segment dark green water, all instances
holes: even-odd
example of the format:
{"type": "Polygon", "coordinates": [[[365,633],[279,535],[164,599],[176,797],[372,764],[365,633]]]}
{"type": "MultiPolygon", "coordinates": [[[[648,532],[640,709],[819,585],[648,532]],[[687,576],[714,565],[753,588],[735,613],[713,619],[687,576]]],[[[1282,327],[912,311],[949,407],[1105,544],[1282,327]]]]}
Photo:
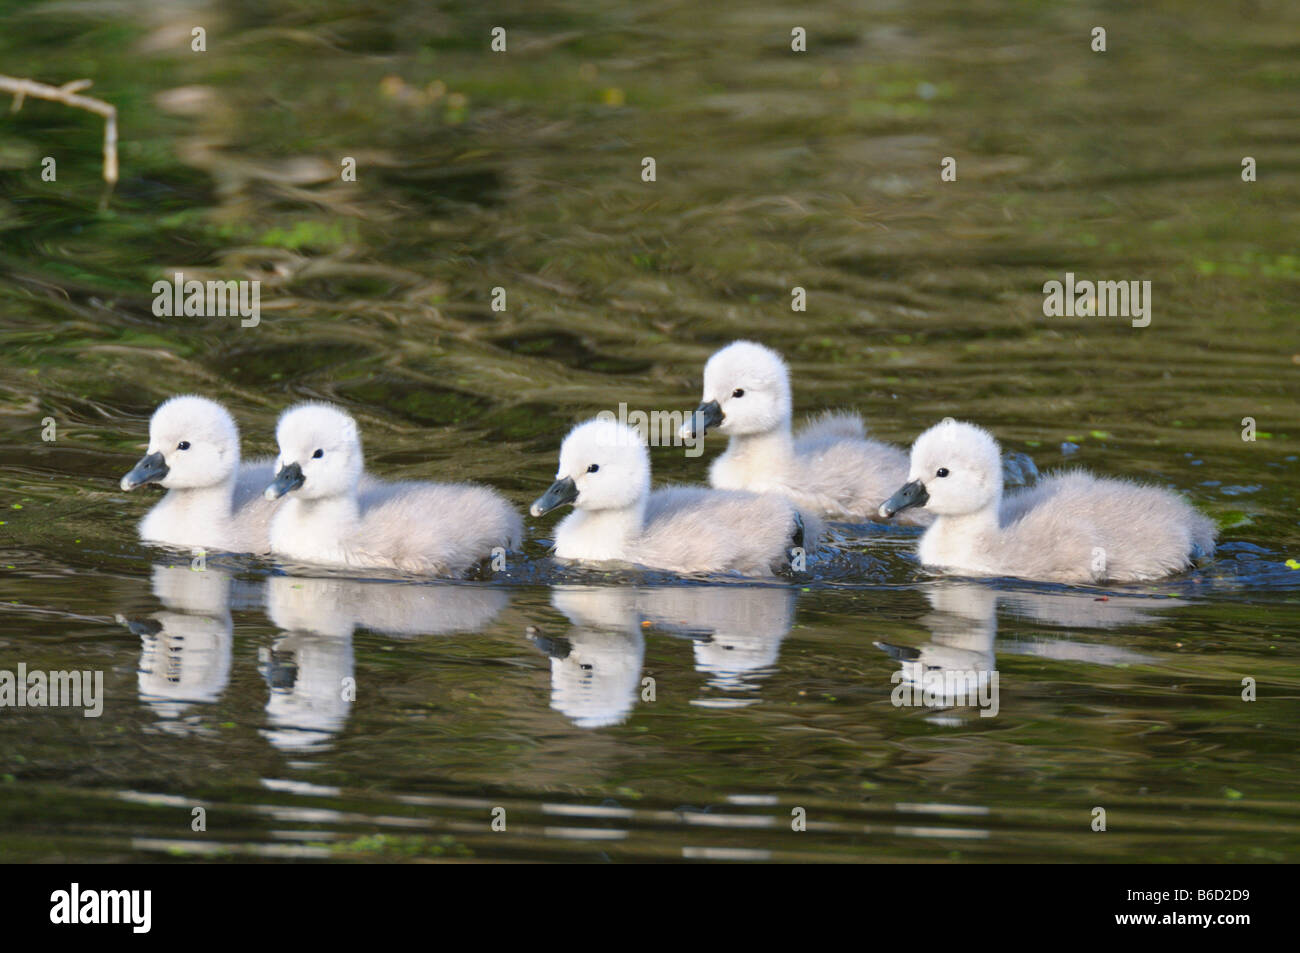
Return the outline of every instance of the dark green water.
{"type": "MultiPolygon", "coordinates": [[[[1300,611],[1300,397],[1300,10],[1288,3],[832,3],[799,15],[762,1],[712,10],[693,4],[160,3],[32,4],[0,0],[0,73],[58,84],[84,78],[120,111],[122,181],[105,197],[98,117],[35,99],[0,119],[0,669],[103,670],[104,716],[54,709],[0,708],[0,860],[150,860],[177,857],[1150,861],[1292,861],[1300,844],[1300,611]],[[544,557],[552,519],[530,520],[527,551],[494,580],[451,584],[292,578],[245,557],[211,557],[205,573],[134,538],[151,496],[118,490],[161,399],[192,390],[224,401],[241,421],[248,456],[271,452],[275,416],[299,398],[337,400],[360,419],[371,468],[384,476],[485,480],[523,507],[547,485],[567,426],[606,408],[687,409],[697,400],[702,363],[717,346],[741,335],[762,340],[791,359],[798,412],[850,406],[899,444],[947,414],[979,421],[1044,470],[1070,462],[1177,487],[1221,524],[1221,554],[1195,572],[1158,585],[1099,590],[933,579],[915,565],[913,530],[846,528],[807,578],[765,586],[563,572],[544,557]],[[154,317],[151,285],[174,273],[262,280],[262,320],[154,317]],[[894,706],[891,675],[920,666],[998,669],[999,713],[894,706]],[[1153,282],[1152,322],[1044,316],[1042,285],[1065,276],[1153,282]],[[789,51],[791,27],[808,29],[808,53],[789,51]],[[490,52],[490,29],[508,27],[508,52],[490,52]],[[808,312],[790,312],[793,286],[808,289],[808,312]],[[357,182],[339,181],[341,157],[357,159],[357,182]],[[1088,49],[1093,26],[1107,28],[1107,52],[1088,49]],[[207,52],[189,50],[194,25],[207,29],[207,52]],[[957,181],[940,181],[942,157],[957,158],[957,181]],[[642,157],[656,157],[657,182],[641,181],[642,157]],[[41,180],[42,157],[57,158],[57,181],[41,180]],[[1257,160],[1258,181],[1242,182],[1242,157],[1257,160]],[[207,808],[207,832],[191,830],[193,807],[207,808]],[[506,288],[507,311],[491,310],[492,288],[506,288]]],[[[702,480],[716,441],[701,460],[655,450],[658,480],[702,480]]]]}

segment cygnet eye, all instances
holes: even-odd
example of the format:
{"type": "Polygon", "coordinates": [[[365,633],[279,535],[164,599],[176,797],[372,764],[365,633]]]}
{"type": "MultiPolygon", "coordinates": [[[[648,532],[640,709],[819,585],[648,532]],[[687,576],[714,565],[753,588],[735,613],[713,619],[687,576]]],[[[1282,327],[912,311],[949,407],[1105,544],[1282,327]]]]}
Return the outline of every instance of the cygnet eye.
{"type": "Polygon", "coordinates": [[[936,476],[942,478],[949,476],[949,470],[946,468],[939,468],[936,472],[936,476]]]}
{"type": "Polygon", "coordinates": [[[599,468],[598,464],[593,463],[588,467],[586,472],[591,473],[598,472],[599,468]]]}
{"type": "Polygon", "coordinates": [[[188,450],[191,446],[190,442],[186,441],[181,441],[178,445],[178,449],[182,451],[188,450]]]}
{"type": "Polygon", "coordinates": [[[738,388],[733,391],[732,397],[737,398],[743,397],[745,392],[743,388],[738,388]]]}
{"type": "Polygon", "coordinates": [[[323,457],[323,449],[317,449],[313,454],[313,459],[318,459],[323,457]]]}

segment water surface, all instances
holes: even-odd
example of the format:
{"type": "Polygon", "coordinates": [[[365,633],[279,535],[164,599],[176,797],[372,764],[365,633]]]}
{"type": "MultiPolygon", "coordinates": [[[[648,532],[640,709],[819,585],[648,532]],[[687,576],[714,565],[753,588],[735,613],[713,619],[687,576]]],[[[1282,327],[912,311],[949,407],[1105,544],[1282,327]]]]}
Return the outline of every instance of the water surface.
{"type": "MultiPolygon", "coordinates": [[[[0,5],[3,71],[59,84],[84,77],[121,111],[122,182],[104,195],[98,118],[34,100],[0,122],[0,668],[103,670],[107,699],[100,719],[67,710],[0,709],[0,860],[188,858],[1173,862],[1293,860],[1300,840],[1295,724],[1300,713],[1298,470],[1300,307],[1300,13],[1285,3],[1208,4],[832,3],[794,18],[779,5],[528,5],[123,3],[0,5]],[[531,522],[526,550],[494,577],[457,582],[294,577],[272,563],[216,554],[196,573],[188,556],[139,545],[133,528],[153,498],[116,485],[140,453],[154,405],[186,390],[222,399],[242,422],[246,455],[271,453],[274,418],[296,399],[333,399],[358,416],[372,470],[391,477],[485,480],[523,507],[549,484],[565,429],[604,408],[688,409],[709,353],[739,335],[761,339],[790,358],[799,413],[852,406],[885,438],[904,443],[944,415],[976,419],[1044,471],[1072,463],[1175,487],[1221,524],[1217,558],[1163,584],[1099,589],[934,578],[915,565],[915,530],[843,526],[808,575],[761,584],[561,570],[545,557],[552,518],[531,522]],[[262,281],[262,320],[154,317],[151,285],[175,273],[262,281]],[[1153,321],[1044,317],[1042,285],[1065,276],[1153,282],[1153,321]],[[929,671],[997,669],[998,714],[963,706],[895,707],[890,694],[929,671]],[[509,27],[509,52],[489,52],[490,28],[509,27]],[[793,25],[809,30],[809,53],[789,52],[793,25]],[[209,30],[206,54],[188,49],[195,22],[209,30]],[[357,182],[338,180],[342,156],[358,160],[357,182]],[[1107,52],[1089,50],[1090,29],[1107,27],[1107,52]],[[957,158],[957,182],[940,182],[942,157],[957,158]],[[808,311],[790,311],[792,287],[808,289],[808,311]],[[43,156],[58,158],[57,182],[41,181],[43,156]],[[1242,156],[1257,159],[1258,181],[1241,181],[1242,156]],[[207,832],[191,830],[193,807],[207,808],[207,832]],[[641,181],[643,157],[656,158],[657,182],[641,181]]],[[[719,443],[698,459],[656,448],[657,480],[699,481],[719,443]]]]}

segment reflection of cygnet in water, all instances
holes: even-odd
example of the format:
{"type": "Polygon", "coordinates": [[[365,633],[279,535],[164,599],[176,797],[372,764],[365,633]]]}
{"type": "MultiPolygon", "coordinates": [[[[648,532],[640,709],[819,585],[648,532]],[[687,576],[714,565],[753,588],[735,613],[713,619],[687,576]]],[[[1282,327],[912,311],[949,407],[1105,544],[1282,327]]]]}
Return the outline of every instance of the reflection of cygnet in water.
{"type": "Polygon", "coordinates": [[[993,648],[996,634],[996,591],[971,583],[944,582],[925,592],[933,610],[920,620],[931,632],[932,640],[919,648],[880,642],[874,644],[902,664],[895,680],[894,701],[930,708],[974,706],[996,714],[998,678],[993,648]]]}
{"type": "Polygon", "coordinates": [[[178,719],[192,703],[209,704],[218,701],[229,681],[232,652],[232,620],[229,607],[231,576],[216,569],[193,570],[186,560],[177,566],[154,565],[152,572],[152,591],[165,608],[141,620],[128,620],[118,615],[118,620],[142,638],[138,680],[139,698],[163,718],[178,719]]]}
{"type": "Polygon", "coordinates": [[[273,727],[266,737],[280,749],[319,747],[344,726],[356,693],[353,665],[352,636],[356,628],[398,637],[473,631],[488,625],[508,604],[509,594],[498,588],[453,584],[409,584],[327,577],[272,576],[266,583],[266,608],[271,621],[289,634],[261,653],[261,670],[271,690],[266,711],[273,727]]]}
{"type": "Polygon", "coordinates": [[[562,586],[552,589],[552,605],[569,619],[573,626],[561,637],[547,637],[530,629],[529,635],[539,650],[545,652],[551,659],[551,706],[584,729],[620,724],[629,716],[638,696],[645,645],[637,609],[637,590],[626,588],[562,586]]]}
{"type": "Polygon", "coordinates": [[[259,649],[259,671],[267,681],[270,693],[266,709],[271,728],[262,732],[274,746],[282,750],[306,750],[323,746],[345,725],[355,694],[351,636],[324,635],[307,632],[294,632],[275,642],[271,649],[259,649]]]}
{"type": "Polygon", "coordinates": [[[357,623],[362,628],[387,635],[408,637],[478,631],[492,622],[509,604],[509,593],[498,587],[445,583],[417,585],[388,583],[362,583],[356,603],[359,609],[357,623]]]}
{"type": "Polygon", "coordinates": [[[267,581],[267,606],[273,622],[287,630],[305,630],[322,634],[350,635],[356,627],[387,635],[403,637],[477,631],[487,625],[509,604],[509,595],[501,588],[453,583],[403,583],[333,577],[319,578],[277,575],[267,581]]]}
{"type": "MultiPolygon", "coordinates": [[[[1132,625],[1147,625],[1160,621],[1160,611],[1187,605],[1185,600],[1114,594],[1101,598],[1086,592],[998,592],[998,608],[1012,615],[1057,627],[1103,629],[1132,625]]],[[[1015,654],[1023,654],[1065,661],[1078,661],[1111,666],[1152,662],[1152,658],[1117,645],[1074,641],[1045,635],[1041,638],[1003,642],[1003,650],[1015,654]]]]}
{"type": "MultiPolygon", "coordinates": [[[[1187,604],[1179,600],[1113,595],[1101,599],[1087,592],[1052,592],[1004,591],[974,583],[942,580],[925,590],[933,611],[920,620],[932,631],[931,642],[917,648],[879,643],[875,644],[901,663],[904,683],[936,690],[930,696],[936,705],[945,706],[955,702],[953,687],[960,688],[963,680],[946,677],[945,673],[976,673],[975,682],[982,690],[995,670],[994,643],[998,631],[997,614],[999,608],[1019,617],[1054,626],[1080,628],[1106,628],[1157,621],[1158,611],[1187,604]]],[[[1148,657],[1119,646],[1089,643],[1048,636],[1038,639],[1001,642],[1003,652],[1102,665],[1136,664],[1152,661],[1148,657]]]]}
{"type": "Polygon", "coordinates": [[[354,608],[350,601],[347,580],[281,576],[273,576],[266,581],[266,611],[272,622],[289,633],[270,648],[259,649],[259,669],[270,689],[266,710],[271,727],[261,732],[275,747],[284,750],[304,750],[322,747],[344,726],[355,696],[352,632],[355,625],[354,608]]]}
{"type": "Polygon", "coordinates": [[[755,684],[746,677],[764,674],[776,664],[781,643],[793,626],[796,592],[791,588],[735,586],[663,587],[643,591],[639,601],[640,609],[656,628],[692,637],[696,669],[709,676],[709,684],[724,691],[752,690],[755,684]]]}

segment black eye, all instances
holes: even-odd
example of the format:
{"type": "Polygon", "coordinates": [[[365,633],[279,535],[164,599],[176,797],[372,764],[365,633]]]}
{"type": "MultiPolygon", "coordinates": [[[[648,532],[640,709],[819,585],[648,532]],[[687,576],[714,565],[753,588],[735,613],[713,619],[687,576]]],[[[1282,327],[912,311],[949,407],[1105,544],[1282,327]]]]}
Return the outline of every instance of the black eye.
{"type": "Polygon", "coordinates": [[[317,449],[313,454],[313,458],[323,458],[323,449],[317,449]]]}
{"type": "Polygon", "coordinates": [[[588,467],[586,472],[591,473],[597,472],[599,469],[599,465],[594,463],[588,467]]]}
{"type": "Polygon", "coordinates": [[[738,398],[743,397],[745,392],[742,388],[738,388],[733,391],[732,397],[738,398]]]}
{"type": "Polygon", "coordinates": [[[949,476],[949,470],[946,468],[939,468],[936,472],[936,476],[943,478],[949,476]]]}
{"type": "Polygon", "coordinates": [[[190,449],[190,443],[187,441],[181,441],[178,445],[178,449],[184,451],[190,449]]]}

